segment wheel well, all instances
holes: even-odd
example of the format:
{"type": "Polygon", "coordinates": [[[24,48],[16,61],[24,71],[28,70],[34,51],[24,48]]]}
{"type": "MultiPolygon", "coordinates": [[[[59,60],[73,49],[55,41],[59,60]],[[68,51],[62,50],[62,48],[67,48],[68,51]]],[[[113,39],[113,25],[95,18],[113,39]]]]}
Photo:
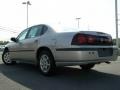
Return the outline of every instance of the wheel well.
{"type": "Polygon", "coordinates": [[[51,53],[52,57],[54,58],[54,57],[51,51],[48,47],[40,47],[37,51],[36,55],[37,61],[39,57],[39,53],[43,51],[47,51],[51,53]]]}
{"type": "Polygon", "coordinates": [[[8,51],[10,50],[6,47],[5,46],[4,52],[8,51]]]}

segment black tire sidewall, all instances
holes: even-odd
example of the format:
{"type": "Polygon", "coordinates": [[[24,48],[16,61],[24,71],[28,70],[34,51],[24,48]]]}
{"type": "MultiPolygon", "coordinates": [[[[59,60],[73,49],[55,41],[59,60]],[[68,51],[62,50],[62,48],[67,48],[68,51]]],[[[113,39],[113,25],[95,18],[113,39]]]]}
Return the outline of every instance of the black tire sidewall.
{"type": "Polygon", "coordinates": [[[84,70],[88,70],[92,69],[95,65],[96,64],[87,64],[83,65],[80,65],[80,67],[84,70]]]}

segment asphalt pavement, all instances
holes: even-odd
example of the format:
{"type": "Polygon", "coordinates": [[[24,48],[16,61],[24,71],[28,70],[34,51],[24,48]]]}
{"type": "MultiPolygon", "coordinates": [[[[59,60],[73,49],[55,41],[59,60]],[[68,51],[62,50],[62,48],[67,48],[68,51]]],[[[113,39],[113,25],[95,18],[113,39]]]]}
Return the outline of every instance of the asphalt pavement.
{"type": "Polygon", "coordinates": [[[85,71],[81,70],[79,66],[67,67],[61,67],[57,68],[57,70],[56,75],[50,77],[46,77],[40,74],[39,70],[33,65],[27,64],[17,64],[12,66],[8,66],[4,65],[1,59],[0,57],[0,90],[120,90],[120,62],[118,57],[118,61],[113,62],[110,64],[104,64],[96,65],[93,69],[89,71],[85,71]]]}

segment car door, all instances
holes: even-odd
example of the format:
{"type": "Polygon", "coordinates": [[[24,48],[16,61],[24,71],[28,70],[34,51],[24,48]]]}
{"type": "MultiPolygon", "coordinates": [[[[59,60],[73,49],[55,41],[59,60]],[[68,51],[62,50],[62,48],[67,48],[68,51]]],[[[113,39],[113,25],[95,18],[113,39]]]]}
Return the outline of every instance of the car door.
{"type": "Polygon", "coordinates": [[[41,25],[37,25],[39,26],[35,26],[31,27],[26,37],[27,38],[20,43],[22,43],[21,50],[22,51],[21,54],[21,59],[29,61],[34,61],[36,58],[36,51],[38,44],[38,40],[40,40],[40,37],[43,26],[41,25]]]}
{"type": "Polygon", "coordinates": [[[17,40],[17,42],[12,42],[10,48],[10,54],[11,58],[17,60],[21,59],[21,51],[22,53],[21,49],[23,46],[22,42],[24,42],[26,38],[27,34],[29,30],[30,29],[27,29],[23,31],[18,35],[17,40]]]}

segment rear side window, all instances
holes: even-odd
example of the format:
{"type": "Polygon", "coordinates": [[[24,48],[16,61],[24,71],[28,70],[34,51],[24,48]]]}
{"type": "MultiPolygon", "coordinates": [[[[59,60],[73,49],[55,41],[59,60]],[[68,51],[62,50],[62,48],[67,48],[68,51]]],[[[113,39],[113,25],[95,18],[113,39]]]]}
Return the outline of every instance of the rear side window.
{"type": "Polygon", "coordinates": [[[39,28],[38,29],[38,31],[36,35],[36,36],[40,36],[43,28],[43,25],[39,25],[35,27],[39,28]]]}
{"type": "Polygon", "coordinates": [[[39,26],[34,26],[33,28],[32,26],[27,36],[27,38],[33,38],[39,36],[40,36],[40,34],[42,30],[42,26],[37,27],[39,26]]]}
{"type": "Polygon", "coordinates": [[[32,27],[28,34],[27,38],[32,38],[36,37],[38,30],[38,28],[36,27],[32,27]]]}
{"type": "Polygon", "coordinates": [[[47,31],[48,27],[44,25],[43,24],[42,32],[41,30],[41,35],[42,35],[47,31]]]}
{"type": "Polygon", "coordinates": [[[44,34],[47,30],[48,29],[47,26],[43,25],[37,25],[39,26],[35,26],[31,27],[27,35],[27,38],[33,38],[44,34]]]}

